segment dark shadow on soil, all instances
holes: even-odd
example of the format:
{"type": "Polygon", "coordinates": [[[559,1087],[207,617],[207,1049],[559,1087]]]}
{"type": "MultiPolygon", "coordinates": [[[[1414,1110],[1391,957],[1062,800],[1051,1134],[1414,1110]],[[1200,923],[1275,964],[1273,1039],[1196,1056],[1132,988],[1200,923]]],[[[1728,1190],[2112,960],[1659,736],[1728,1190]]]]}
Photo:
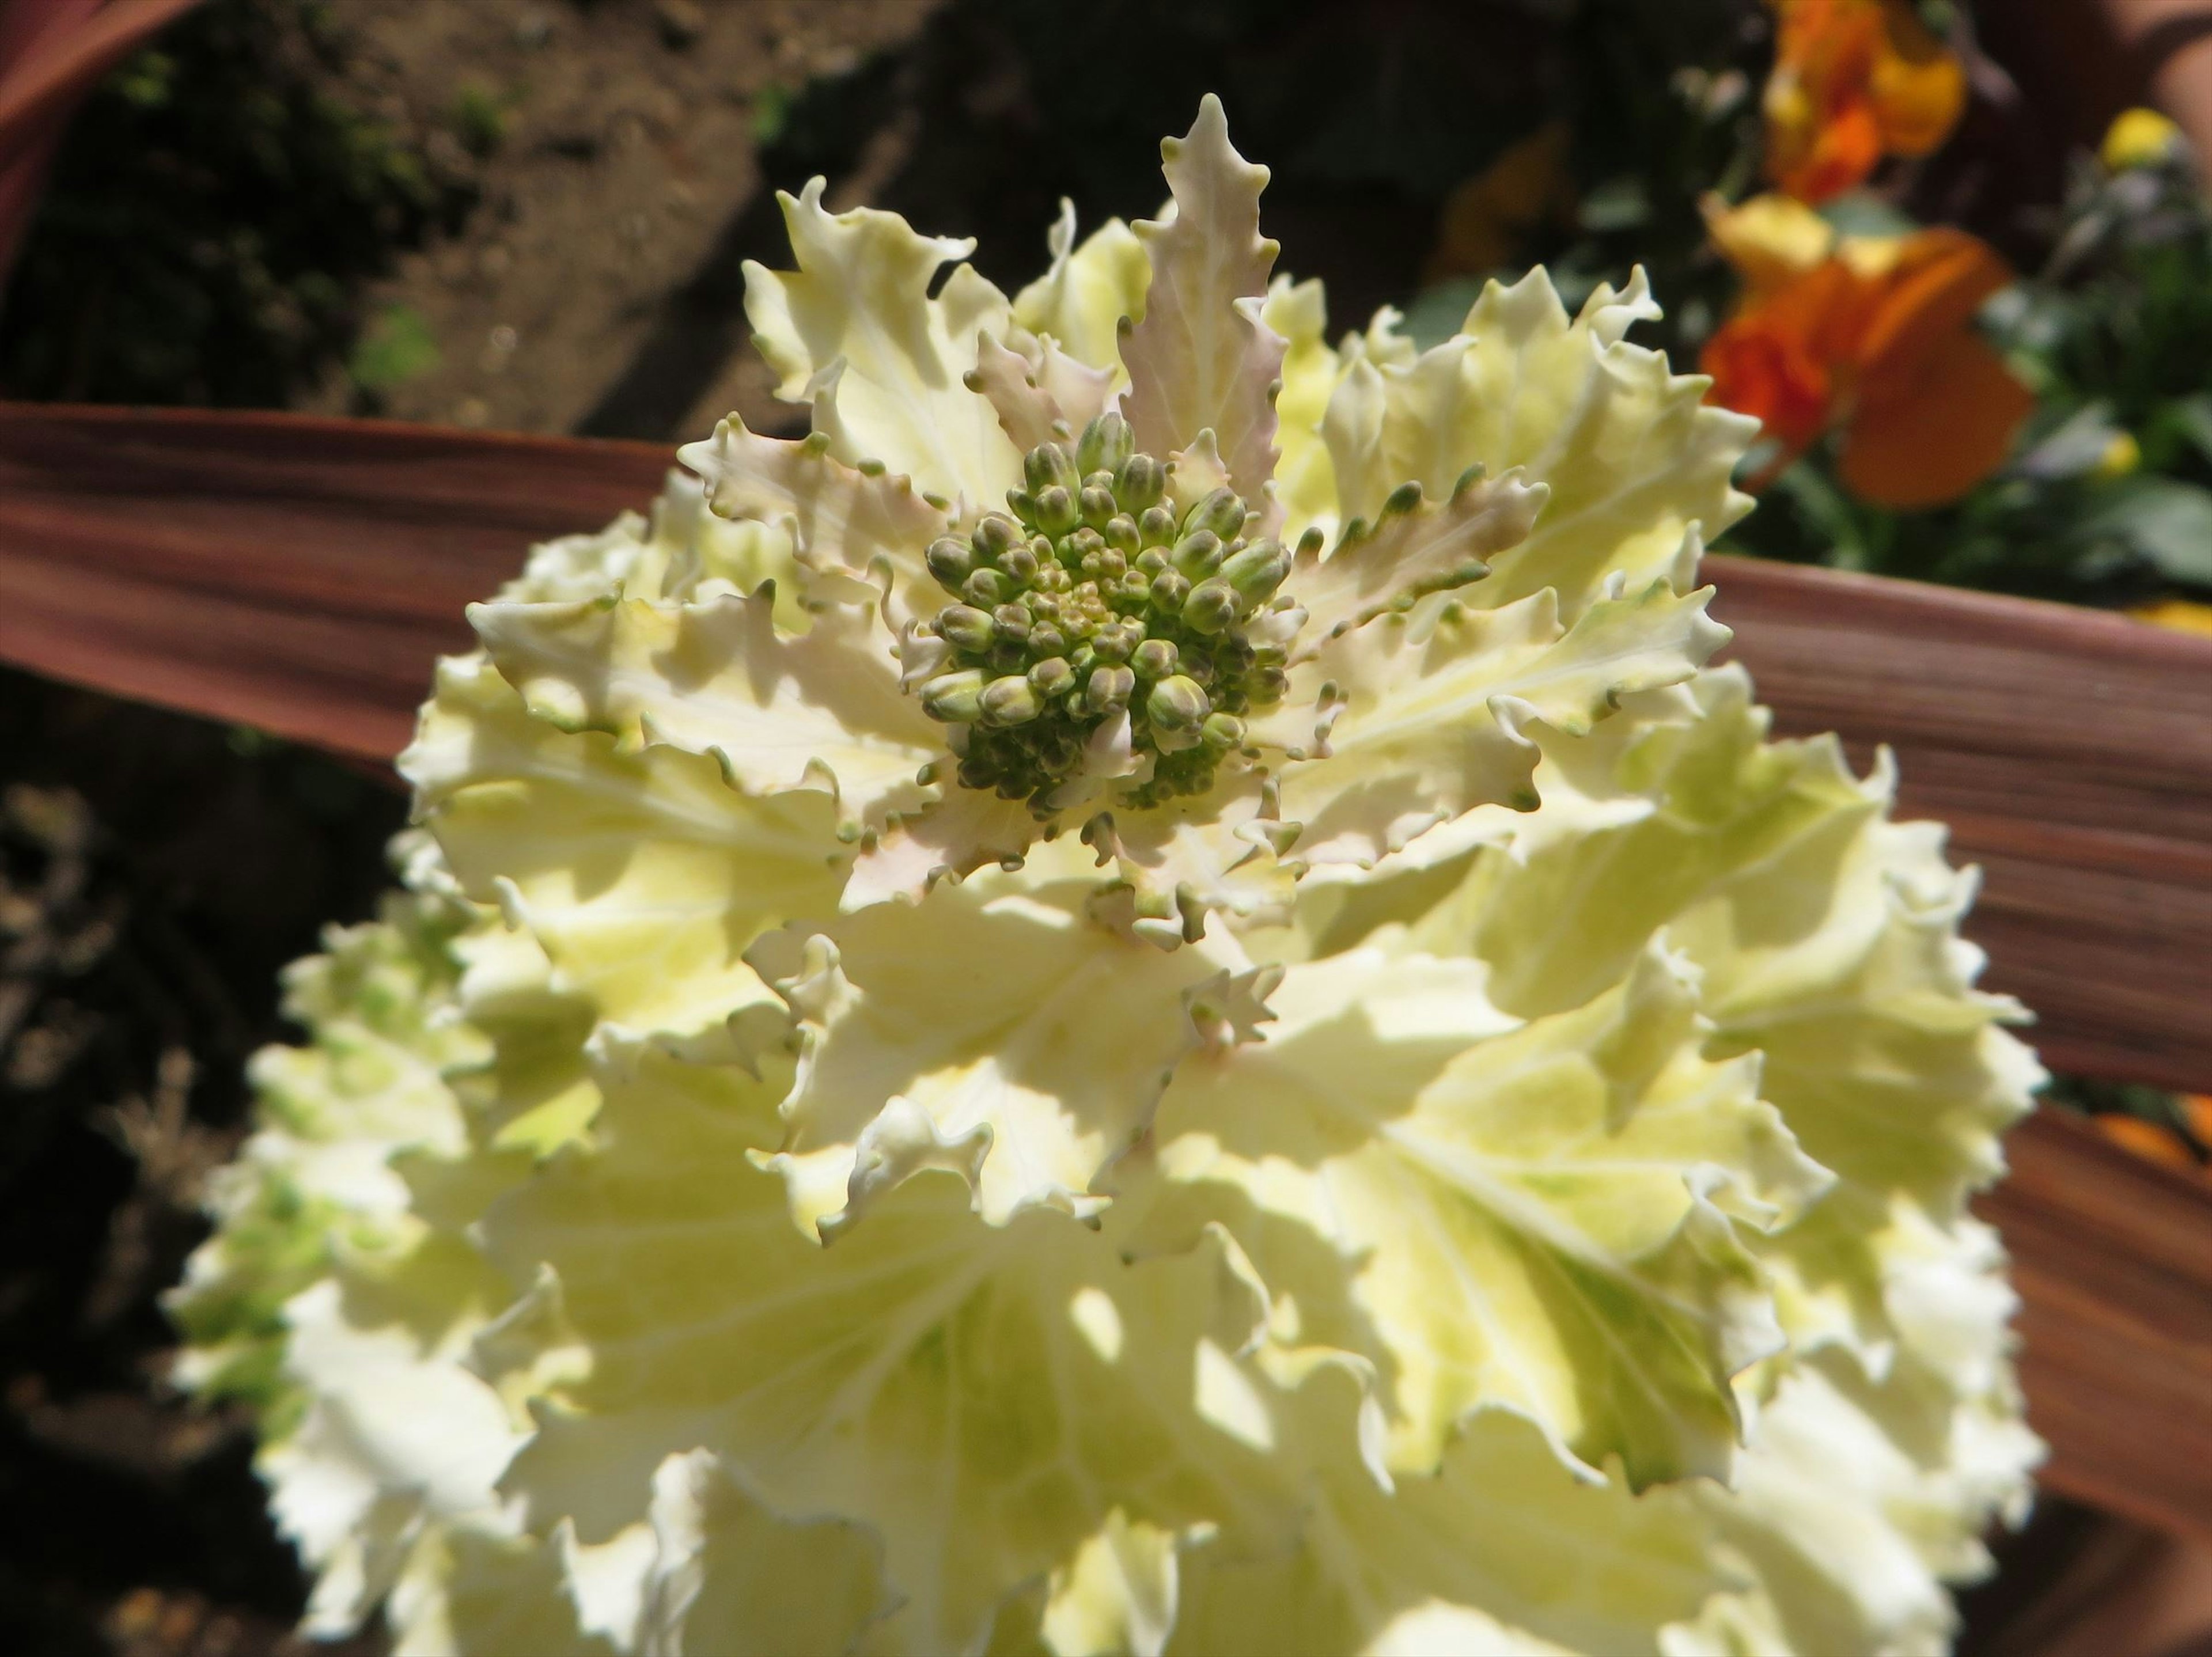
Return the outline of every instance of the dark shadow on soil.
{"type": "Polygon", "coordinates": [[[254,1047],[287,1034],[276,1009],[277,969],[313,947],[325,921],[364,917],[386,879],[380,847],[404,815],[399,797],[314,756],[204,723],[0,671],[0,751],[9,757],[0,802],[0,1650],[42,1654],[150,1648],[254,1654],[288,1640],[305,1592],[295,1557],[269,1522],[244,1416],[191,1407],[161,1379],[174,1336],[158,1301],[205,1229],[196,1209],[204,1174],[235,1149],[246,1114],[243,1062],[254,1047]]]}

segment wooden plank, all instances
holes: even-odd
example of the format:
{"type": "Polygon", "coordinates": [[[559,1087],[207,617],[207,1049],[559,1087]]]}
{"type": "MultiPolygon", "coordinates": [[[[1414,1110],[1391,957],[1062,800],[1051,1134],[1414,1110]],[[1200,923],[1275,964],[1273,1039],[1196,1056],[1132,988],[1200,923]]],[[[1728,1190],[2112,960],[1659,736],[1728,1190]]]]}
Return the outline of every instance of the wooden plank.
{"type": "Polygon", "coordinates": [[[2122,1150],[2077,1118],[2045,1111],[2023,1123],[2006,1141],[2011,1175],[1977,1200],[1978,1211],[1998,1226],[2013,1258],[2013,1280],[2023,1302],[2015,1327],[2030,1422],[2051,1445],[2051,1459],[2038,1477],[2047,1488],[2165,1531],[2212,1542],[2212,1200],[2203,1181],[2122,1150]]]}
{"type": "Polygon", "coordinates": [[[0,657],[55,677],[264,729],[351,756],[387,762],[407,740],[436,654],[469,647],[464,608],[514,574],[530,542],[598,525],[652,499],[673,458],[661,446],[458,433],[391,422],[0,404],[0,657]]]}
{"type": "MultiPolygon", "coordinates": [[[[0,406],[0,657],[54,676],[270,730],[358,757],[386,760],[405,739],[434,653],[467,646],[461,608],[513,574],[529,541],[594,527],[655,492],[671,457],[661,447],[447,432],[370,422],[0,406]]],[[[2106,616],[1826,572],[1715,558],[1717,604],[1784,732],[1838,728],[1863,756],[1881,740],[1899,750],[1908,812],[1947,818],[1960,855],[1982,862],[1988,882],[1970,932],[1994,954],[1990,983],[2021,993],[2043,1017],[2038,1039],[2055,1065],[2187,1088],[2212,1083],[2212,643],[2106,616]]],[[[2015,1176],[1984,1200],[2015,1253],[2031,1416],[2055,1446],[2050,1485],[2173,1530],[2212,1526],[2212,1191],[2125,1155],[2077,1125],[2053,1116],[2029,1122],[2009,1142],[2015,1176]]]]}

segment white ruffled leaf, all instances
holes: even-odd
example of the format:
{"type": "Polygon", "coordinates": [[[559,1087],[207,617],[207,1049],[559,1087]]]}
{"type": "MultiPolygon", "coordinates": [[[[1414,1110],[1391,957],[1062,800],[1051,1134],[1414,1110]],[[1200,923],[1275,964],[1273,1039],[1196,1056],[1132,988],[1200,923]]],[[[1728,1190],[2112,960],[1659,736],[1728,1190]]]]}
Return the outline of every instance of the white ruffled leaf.
{"type": "Polygon", "coordinates": [[[1040,1202],[1087,1217],[1101,1209],[1100,1176],[1145,1133],[1154,1104],[1177,1063],[1202,1043],[1190,1003],[1228,979],[1228,969],[1195,949],[1164,953],[1088,923],[1082,886],[1024,892],[983,880],[939,887],[918,906],[886,905],[854,913],[812,939],[780,938],[753,957],[789,1004],[803,1036],[798,1077],[782,1110],[787,1134],[775,1164],[790,1178],[801,1223],[820,1217],[824,1236],[842,1235],[884,1192],[921,1167],[954,1168],[974,1181],[981,1213],[994,1225],[1040,1202]]]}
{"type": "Polygon", "coordinates": [[[1469,895],[1474,951],[1496,963],[1500,1001],[1522,1013],[1575,1005],[1614,978],[1657,927],[1704,971],[1703,999],[1722,1050],[1761,1052],[1765,1089],[1814,1157],[1849,1181],[1908,1193],[1944,1218],[2002,1167],[1996,1136],[2024,1111],[2040,1075],[2028,1053],[2001,1028],[2018,1010],[1972,987],[1980,957],[1955,935],[1972,881],[1942,865],[1937,830],[1887,822],[1892,778],[1854,779],[1833,739],[1764,745],[1765,720],[1739,668],[1702,675],[1695,689],[1704,718],[1640,734],[1620,759],[1613,787],[1657,794],[1661,810],[1608,824],[1572,798],[1561,830],[1546,829],[1549,805],[1534,815],[1516,860],[1495,859],[1478,871],[1469,895]]]}
{"type": "Polygon", "coordinates": [[[742,956],[757,937],[796,916],[833,910],[842,883],[831,798],[815,788],[751,799],[732,788],[713,760],[663,745],[624,756],[605,733],[567,734],[529,715],[517,692],[484,660],[459,659],[441,665],[438,695],[401,767],[418,789],[418,806],[466,891],[531,932],[554,968],[556,988],[580,998],[600,1017],[635,1030],[693,1034],[718,1029],[737,1010],[772,998],[742,956]]]}
{"type": "Polygon", "coordinates": [[[1291,970],[1272,1000],[1280,1021],[1264,1041],[1190,1068],[1169,1092],[1158,1129],[1165,1165],[1177,1178],[1237,1187],[1264,1214],[1296,1223],[1357,1265],[1340,1318],[1322,1326],[1311,1255],[1280,1255],[1257,1233],[1244,1239],[1262,1277],[1306,1308],[1305,1338],[1364,1352],[1387,1379],[1392,1466],[1416,1472],[1431,1469],[1462,1418],[1478,1409],[1508,1407],[1534,1420],[1562,1454],[1594,1470],[1618,1458],[1633,1487],[1699,1474],[1725,1478],[1740,1429],[1730,1378],[1781,1344],[1768,1294],[1737,1225],[1762,1229],[1793,1214],[1826,1182],[1758,1097],[1755,1062],[1709,1063],[1699,1053],[1705,1030],[1680,964],[1656,952],[1643,958],[1626,982],[1584,1007],[1522,1025],[1489,1006],[1476,963],[1359,951],[1291,970]]]}
{"type": "Polygon", "coordinates": [[[1248,1650],[1291,1654],[1357,1653],[1393,1657],[1430,1653],[1657,1653],[1660,1630],[1700,1612],[1711,1597],[1735,1584],[1712,1551],[1708,1521],[1667,1491],[1632,1500],[1624,1490],[1577,1479],[1529,1423],[1502,1411],[1477,1417],[1449,1448],[1436,1477],[1401,1481],[1394,1492],[1379,1488],[1357,1454],[1347,1381],[1328,1375],[1309,1382],[1291,1404],[1299,1427],[1290,1437],[1314,1463],[1313,1492],[1304,1533],[1287,1548],[1260,1550],[1219,1545],[1194,1549],[1182,1562],[1182,1604],[1169,1657],[1248,1650]]]}
{"type": "Polygon", "coordinates": [[[1656,314],[1639,270],[1625,294],[1602,285],[1571,320],[1540,269],[1509,288],[1491,282],[1469,312],[1459,336],[1406,363],[1354,363],[1334,396],[1324,426],[1344,515],[1374,516],[1391,490],[1409,481],[1441,498],[1474,466],[1493,478],[1517,468],[1551,493],[1529,536],[1499,558],[1471,602],[1503,607],[1548,587],[1558,591],[1562,615],[1571,621],[1617,575],[1636,590],[1659,578],[1686,589],[1696,561],[1682,549],[1693,525],[1710,540],[1741,516],[1750,503],[1729,482],[1756,424],[1703,403],[1704,380],[1673,373],[1664,355],[1622,338],[1632,321],[1656,314]]]}
{"type": "Polygon", "coordinates": [[[882,1581],[882,1548],[865,1528],[833,1516],[796,1518],[778,1514],[765,1503],[743,1470],[702,1449],[670,1458],[654,1474],[651,1522],[657,1547],[639,1639],[639,1657],[843,1657],[869,1625],[895,1609],[882,1581]]]}
{"type": "Polygon", "coordinates": [[[994,502],[1019,476],[1019,456],[998,427],[988,404],[966,390],[962,377],[975,366],[974,344],[980,329],[1002,333],[1012,313],[1005,298],[963,263],[934,298],[928,290],[942,264],[967,258],[971,241],[918,235],[896,215],[864,208],[834,215],[823,208],[823,180],[816,178],[798,197],[779,195],[799,270],[778,273],[750,261],[745,266],[747,313],[757,346],[781,378],[776,394],[791,402],[813,401],[823,385],[834,385],[833,452],[851,465],[870,461],[911,476],[917,487],[947,501],[994,502]]]}
{"type": "Polygon", "coordinates": [[[1373,524],[1357,519],[1324,558],[1318,548],[1302,551],[1293,564],[1290,588],[1311,617],[1297,648],[1297,659],[1312,656],[1328,641],[1390,610],[1404,609],[1427,594],[1463,587],[1486,576],[1490,559],[1522,540],[1544,505],[1546,490],[1512,475],[1492,483],[1463,478],[1445,501],[1427,501],[1417,483],[1393,494],[1373,524]]]}
{"type": "Polygon", "coordinates": [[[734,787],[750,795],[826,789],[854,834],[927,804],[932,795],[915,774],[940,752],[940,731],[899,689],[872,617],[846,607],[824,611],[804,634],[787,634],[776,625],[769,593],[672,606],[625,600],[544,605],[483,604],[471,608],[471,620],[495,665],[523,696],[532,715],[566,731],[599,731],[616,736],[620,752],[660,745],[714,758],[734,787]]]}
{"type": "Polygon", "coordinates": [[[1564,625],[1553,595],[1545,591],[1503,610],[1447,609],[1425,634],[1407,615],[1391,614],[1322,644],[1295,672],[1286,707],[1254,725],[1255,736],[1314,762],[1290,767],[1282,774],[1282,816],[1304,825],[1296,853],[1307,861],[1371,864],[1431,828],[1487,804],[1534,810],[1539,725],[1563,736],[1583,736],[1626,695],[1688,679],[1729,635],[1705,613],[1710,589],[1683,597],[1656,583],[1632,598],[1603,598],[1564,625]],[[1310,728],[1299,705],[1322,698],[1323,717],[1310,728]]]}
{"type": "Polygon", "coordinates": [[[1285,515],[1285,537],[1292,542],[1311,526],[1332,535],[1339,526],[1338,495],[1332,459],[1320,430],[1344,366],[1326,341],[1327,315],[1322,282],[1316,278],[1297,282],[1279,274],[1272,280],[1261,315],[1261,325],[1285,339],[1286,346],[1277,404],[1279,458],[1275,476],[1277,499],[1285,515]]]}
{"type": "Polygon", "coordinates": [[[957,1177],[925,1173],[886,1194],[863,1223],[825,1249],[792,1227],[782,1183],[748,1159],[775,1117],[737,1104],[720,1110],[659,1085],[650,1062],[632,1083],[612,1086],[598,1151],[567,1157],[492,1217],[494,1246],[510,1262],[546,1261],[562,1282],[566,1317],[590,1352],[590,1369],[539,1408],[540,1429],[507,1479],[541,1527],[569,1514],[586,1541],[631,1522],[646,1509],[651,1475],[667,1454],[701,1448],[744,1471],[757,1500],[788,1515],[837,1514],[879,1535],[889,1585],[901,1607],[871,1640],[885,1649],[959,1651],[981,1643],[1002,1603],[1041,1575],[1083,1569],[1079,1556],[1113,1515],[1179,1535],[1231,1486],[1268,1487],[1273,1473],[1248,1413],[1263,1383],[1238,1360],[1261,1314],[1249,1277],[1218,1236],[1182,1254],[1128,1265],[1124,1243],[1051,1210],[1027,1209],[1003,1228],[981,1223],[957,1177]]]}

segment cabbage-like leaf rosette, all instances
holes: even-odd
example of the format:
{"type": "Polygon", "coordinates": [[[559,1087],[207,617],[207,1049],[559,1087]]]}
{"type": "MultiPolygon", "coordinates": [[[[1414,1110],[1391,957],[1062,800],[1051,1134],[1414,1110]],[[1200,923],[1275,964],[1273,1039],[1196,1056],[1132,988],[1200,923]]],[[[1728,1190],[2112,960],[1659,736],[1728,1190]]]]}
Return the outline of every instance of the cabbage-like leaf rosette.
{"type": "Polygon", "coordinates": [[[1048,270],[1012,300],[893,215],[785,199],[798,270],[747,272],[754,336],[812,432],[783,441],[725,421],[653,512],[547,548],[473,619],[483,648],[444,664],[405,768],[419,805],[392,907],[295,980],[311,1046],[261,1060],[264,1119],[183,1291],[191,1382],[260,1398],[276,1514],[320,1576],[310,1625],[336,1632],[382,1604],[404,1653],[1884,1652],[1941,1644],[1993,1518],[2018,1518],[2039,1448],[2019,1418],[2001,1251],[1966,1211],[2038,1076],[1956,928],[1973,885],[1829,740],[1775,743],[1692,583],[1703,543],[1746,508],[1729,480],[1750,431],[1626,334],[1655,311],[1640,277],[1568,314],[1543,274],[1485,291],[1452,339],[1419,352],[1387,313],[1332,346],[1318,286],[1275,276],[1249,165],[1212,99],[1164,157],[1172,203],[1154,223],[1052,228],[1048,270]]]}

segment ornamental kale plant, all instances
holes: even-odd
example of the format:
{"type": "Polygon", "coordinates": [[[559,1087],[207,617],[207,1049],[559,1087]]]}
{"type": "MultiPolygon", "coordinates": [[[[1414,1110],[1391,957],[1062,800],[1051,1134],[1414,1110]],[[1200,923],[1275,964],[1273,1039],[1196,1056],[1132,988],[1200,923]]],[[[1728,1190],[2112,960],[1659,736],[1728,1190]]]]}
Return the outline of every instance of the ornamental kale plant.
{"type": "Polygon", "coordinates": [[[645,518],[546,546],[473,618],[482,648],[446,663],[405,759],[421,823],[397,848],[404,889],[290,980],[307,1045],[261,1056],[262,1126],[216,1196],[218,1226],[178,1296],[191,1386],[258,1402],[276,1515],[319,1575],[307,1626],[337,1634],[383,1605],[402,1653],[1886,1651],[1940,1644],[1992,1518],[2018,1518],[2036,1454],[2006,1357],[2010,1296],[1995,1236],[1965,1211],[2039,1074],[1955,930],[1973,883],[1943,863],[1939,828],[1891,822],[1889,772],[1855,777],[1833,740],[1775,743],[1694,582],[1702,543],[1746,510],[1729,480],[1753,428],[1625,336],[1656,311],[1639,279],[1568,316],[1543,273],[1483,292],[1454,338],[1418,353],[1388,313],[1331,345],[1318,286],[1273,276],[1260,191],[1212,99],[1164,156],[1173,204],[1153,223],[1053,228],[1047,273],[1011,300],[895,215],[786,199],[797,270],[749,272],[754,332],[812,435],[779,442],[726,421],[645,518]]]}

